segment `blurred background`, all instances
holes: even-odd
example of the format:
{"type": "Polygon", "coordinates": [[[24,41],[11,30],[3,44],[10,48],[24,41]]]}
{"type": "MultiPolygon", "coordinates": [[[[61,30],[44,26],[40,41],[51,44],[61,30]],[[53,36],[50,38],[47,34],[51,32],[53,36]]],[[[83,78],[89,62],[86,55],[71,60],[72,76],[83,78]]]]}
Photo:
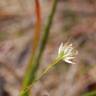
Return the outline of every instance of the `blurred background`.
{"type": "MultiPolygon", "coordinates": [[[[74,44],[74,46],[78,49],[79,53],[76,59],[76,64],[74,65],[66,64],[62,62],[58,64],[51,70],[39,81],[35,84],[34,85],[32,89],[33,95],[31,96],[83,96],[85,93],[95,91],[96,89],[96,0],[59,0],[58,5],[53,22],[50,32],[47,45],[44,51],[43,57],[39,67],[38,74],[39,75],[54,59],[57,56],[58,48],[61,42],[65,42],[69,41],[74,44]]],[[[35,21],[36,21],[34,8],[34,0],[0,0],[0,96],[18,96],[21,86],[21,84],[26,67],[29,59],[32,42],[33,35],[34,33],[35,21]]],[[[40,0],[41,5],[42,17],[42,33],[45,25],[52,7],[52,0],[40,0]]],[[[87,95],[90,96],[96,96],[96,95],[87,95]]]]}

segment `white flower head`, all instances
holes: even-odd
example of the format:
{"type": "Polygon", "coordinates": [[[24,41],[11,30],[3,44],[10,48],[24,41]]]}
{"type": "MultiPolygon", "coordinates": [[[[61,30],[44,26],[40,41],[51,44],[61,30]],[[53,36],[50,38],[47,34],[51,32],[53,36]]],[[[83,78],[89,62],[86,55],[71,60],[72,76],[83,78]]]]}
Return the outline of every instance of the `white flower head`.
{"type": "Polygon", "coordinates": [[[72,44],[66,43],[65,46],[62,42],[61,44],[58,51],[58,57],[59,57],[63,60],[68,63],[75,64],[73,61],[76,56],[78,53],[77,49],[76,51],[72,44]]]}

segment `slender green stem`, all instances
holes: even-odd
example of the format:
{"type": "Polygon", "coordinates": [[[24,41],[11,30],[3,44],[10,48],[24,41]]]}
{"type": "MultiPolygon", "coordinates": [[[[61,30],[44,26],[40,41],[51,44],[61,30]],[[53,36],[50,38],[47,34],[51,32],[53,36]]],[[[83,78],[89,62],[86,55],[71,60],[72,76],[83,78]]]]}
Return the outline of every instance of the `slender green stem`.
{"type": "Polygon", "coordinates": [[[53,0],[53,4],[51,12],[48,18],[47,24],[46,24],[43,35],[41,39],[40,52],[42,53],[44,49],[48,39],[50,30],[52,25],[52,23],[56,10],[58,4],[58,0],[53,0]]]}
{"type": "Polygon", "coordinates": [[[38,49],[34,56],[32,58],[34,59],[30,60],[29,64],[30,62],[30,66],[28,66],[29,69],[27,71],[24,78],[23,84],[23,88],[19,96],[28,96],[29,95],[28,92],[29,90],[25,92],[23,91],[27,88],[33,83],[36,76],[37,68],[38,70],[39,65],[43,52],[45,48],[45,46],[47,42],[49,34],[49,33],[52,23],[55,11],[56,11],[57,3],[58,0],[53,0],[53,3],[52,10],[49,16],[48,21],[44,30],[44,33],[41,39],[40,46],[39,48],[38,46],[38,49]]]}
{"type": "Polygon", "coordinates": [[[53,63],[49,64],[47,68],[43,71],[39,77],[39,78],[36,79],[36,81],[40,80],[46,73],[48,73],[49,70],[61,60],[61,58],[57,58],[53,63]]]}
{"type": "MultiPolygon", "coordinates": [[[[48,73],[48,72],[53,66],[54,68],[54,64],[55,66],[61,59],[62,58],[59,58],[55,59],[53,63],[47,65],[49,66],[43,71],[39,77],[40,78],[37,78],[34,82],[34,83],[40,80],[44,75],[48,73]]],[[[21,94],[25,94],[29,89],[30,91],[30,87],[31,88],[33,84],[31,84],[31,85],[24,89],[21,93],[21,94]]]]}

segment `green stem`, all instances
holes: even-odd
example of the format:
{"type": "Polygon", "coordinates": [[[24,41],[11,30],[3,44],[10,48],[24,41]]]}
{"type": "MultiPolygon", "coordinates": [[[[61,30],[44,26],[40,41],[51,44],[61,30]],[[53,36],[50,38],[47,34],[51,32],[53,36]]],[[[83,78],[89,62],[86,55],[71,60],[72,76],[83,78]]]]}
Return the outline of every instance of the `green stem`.
{"type": "MultiPolygon", "coordinates": [[[[44,75],[48,73],[48,72],[53,66],[54,68],[54,64],[55,66],[61,59],[62,58],[59,58],[55,59],[53,63],[47,65],[49,66],[43,71],[39,77],[39,78],[36,79],[33,83],[34,83],[40,80],[44,75]]],[[[24,89],[24,92],[23,90],[21,94],[25,94],[27,91],[31,89],[33,84],[31,84],[31,85],[24,89]]]]}
{"type": "Polygon", "coordinates": [[[39,77],[39,78],[36,79],[36,81],[40,80],[46,73],[48,73],[49,70],[61,60],[61,58],[57,58],[53,63],[47,65],[49,66],[43,71],[39,77]]]}
{"type": "Polygon", "coordinates": [[[40,46],[41,51],[40,52],[42,53],[44,49],[48,39],[49,34],[52,24],[53,19],[55,14],[58,3],[58,0],[53,0],[53,4],[51,12],[48,18],[47,24],[46,24],[43,35],[41,39],[42,44],[40,46]]]}
{"type": "Polygon", "coordinates": [[[31,63],[28,65],[31,65],[27,67],[29,68],[27,71],[24,78],[23,85],[23,90],[22,88],[21,92],[19,96],[28,96],[29,94],[28,93],[29,89],[28,91],[24,92],[24,91],[26,87],[27,89],[29,85],[30,86],[34,81],[36,74],[37,70],[39,66],[40,61],[44,50],[45,49],[45,45],[46,45],[48,39],[49,33],[52,23],[55,11],[56,11],[57,3],[58,0],[53,0],[53,3],[52,10],[49,16],[48,21],[45,28],[44,33],[41,39],[40,46],[37,51],[37,53],[33,56],[32,57],[32,61],[31,59],[29,63],[31,63]],[[22,95],[23,92],[25,93],[23,94],[22,95]]]}

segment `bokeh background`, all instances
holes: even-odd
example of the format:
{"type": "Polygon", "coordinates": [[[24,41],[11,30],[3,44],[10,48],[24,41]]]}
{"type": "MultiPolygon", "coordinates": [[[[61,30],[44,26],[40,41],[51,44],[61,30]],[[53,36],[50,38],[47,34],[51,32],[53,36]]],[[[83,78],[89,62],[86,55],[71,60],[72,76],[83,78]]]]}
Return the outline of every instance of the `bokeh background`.
{"type": "MultiPolygon", "coordinates": [[[[74,46],[78,49],[79,53],[76,59],[76,64],[74,65],[66,64],[62,62],[58,64],[51,70],[39,81],[35,84],[34,85],[32,89],[33,96],[83,96],[83,94],[96,90],[96,0],[59,0],[58,5],[53,22],[50,32],[47,45],[44,52],[41,64],[38,71],[38,75],[52,62],[57,55],[58,49],[59,46],[61,42],[65,42],[64,43],[69,41],[74,44],[74,46]]],[[[34,10],[34,0],[0,0],[0,96],[18,96],[21,86],[21,84],[30,54],[32,53],[30,53],[34,31],[35,24],[36,18],[34,10]]],[[[40,0],[42,15],[42,33],[44,29],[44,25],[45,25],[52,7],[52,0],[40,0]]],[[[92,96],[96,96],[96,95],[89,95],[92,96]]]]}

